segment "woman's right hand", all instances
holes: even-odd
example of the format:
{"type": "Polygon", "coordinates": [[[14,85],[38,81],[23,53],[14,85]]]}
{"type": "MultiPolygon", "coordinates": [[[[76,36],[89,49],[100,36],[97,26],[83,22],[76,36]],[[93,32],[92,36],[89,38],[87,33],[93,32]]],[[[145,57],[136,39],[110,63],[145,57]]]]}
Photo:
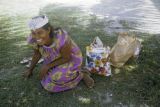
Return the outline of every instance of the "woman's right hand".
{"type": "Polygon", "coordinates": [[[30,78],[28,77],[32,76],[32,70],[28,70],[24,72],[23,73],[23,77],[30,78]]]}

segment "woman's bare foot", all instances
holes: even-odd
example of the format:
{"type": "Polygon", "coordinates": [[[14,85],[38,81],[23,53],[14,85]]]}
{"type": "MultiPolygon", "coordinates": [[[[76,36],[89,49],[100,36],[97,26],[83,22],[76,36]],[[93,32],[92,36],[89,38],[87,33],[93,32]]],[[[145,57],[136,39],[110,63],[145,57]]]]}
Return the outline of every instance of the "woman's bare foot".
{"type": "Polygon", "coordinates": [[[86,69],[82,69],[82,71],[81,71],[83,75],[83,80],[87,87],[89,88],[93,88],[94,84],[94,80],[90,77],[90,72],[86,69]]]}

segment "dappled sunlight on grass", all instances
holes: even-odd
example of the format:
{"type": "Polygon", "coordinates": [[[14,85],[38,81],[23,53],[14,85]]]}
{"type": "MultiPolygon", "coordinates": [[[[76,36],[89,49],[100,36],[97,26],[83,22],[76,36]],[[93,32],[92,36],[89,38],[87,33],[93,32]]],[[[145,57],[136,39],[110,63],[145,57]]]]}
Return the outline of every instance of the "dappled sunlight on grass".
{"type": "Polygon", "coordinates": [[[87,98],[80,96],[79,95],[78,100],[83,104],[90,104],[91,100],[90,98],[87,98]]]}
{"type": "Polygon", "coordinates": [[[126,65],[125,68],[127,71],[132,71],[138,67],[137,65],[126,65]]]}
{"type": "Polygon", "coordinates": [[[20,47],[26,46],[27,44],[27,42],[25,41],[21,41],[17,42],[13,45],[20,47]]]}
{"type": "Polygon", "coordinates": [[[119,74],[120,73],[120,69],[116,68],[117,69],[114,69],[115,74],[119,74]]]}
{"type": "Polygon", "coordinates": [[[145,39],[139,38],[137,39],[141,42],[145,41],[143,40],[145,39]]]}

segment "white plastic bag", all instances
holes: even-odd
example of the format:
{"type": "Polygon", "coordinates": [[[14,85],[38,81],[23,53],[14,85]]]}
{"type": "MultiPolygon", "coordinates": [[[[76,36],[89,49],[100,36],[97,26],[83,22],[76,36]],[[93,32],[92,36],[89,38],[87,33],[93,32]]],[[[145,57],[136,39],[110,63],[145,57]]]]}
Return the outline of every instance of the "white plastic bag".
{"type": "Polygon", "coordinates": [[[94,73],[105,76],[110,76],[111,74],[110,62],[108,62],[108,57],[110,52],[110,48],[108,46],[107,48],[103,47],[103,43],[102,42],[99,38],[100,37],[95,37],[95,38],[93,42],[92,44],[91,42],[91,45],[86,47],[86,68],[92,73],[94,73]]]}

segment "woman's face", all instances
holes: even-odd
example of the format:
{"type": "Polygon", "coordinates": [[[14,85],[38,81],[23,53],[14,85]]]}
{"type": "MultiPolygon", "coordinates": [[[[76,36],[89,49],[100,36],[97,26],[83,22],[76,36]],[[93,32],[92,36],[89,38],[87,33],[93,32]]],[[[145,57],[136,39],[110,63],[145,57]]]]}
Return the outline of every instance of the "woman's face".
{"type": "Polygon", "coordinates": [[[40,29],[37,29],[33,31],[34,30],[31,31],[32,37],[36,39],[38,44],[40,45],[44,45],[47,44],[48,40],[50,39],[49,35],[50,33],[50,29],[46,30],[42,28],[38,28],[40,29]]]}

